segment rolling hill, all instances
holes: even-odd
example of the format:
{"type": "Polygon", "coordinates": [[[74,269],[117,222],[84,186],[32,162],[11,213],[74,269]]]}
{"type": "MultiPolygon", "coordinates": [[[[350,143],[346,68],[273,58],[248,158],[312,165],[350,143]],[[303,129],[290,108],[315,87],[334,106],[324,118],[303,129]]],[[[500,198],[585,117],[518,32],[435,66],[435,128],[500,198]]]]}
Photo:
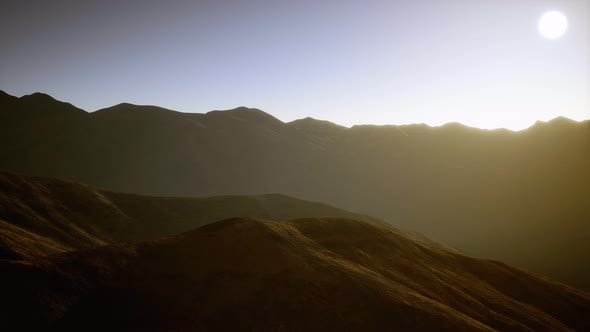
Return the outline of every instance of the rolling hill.
{"type": "Polygon", "coordinates": [[[202,114],[177,112],[157,107],[123,104],[89,113],[40,93],[19,98],[0,93],[0,168],[12,172],[63,178],[115,191],[158,196],[194,196],[282,194],[341,207],[390,221],[401,227],[419,231],[434,239],[473,255],[498,259],[550,276],[579,287],[590,289],[590,264],[580,264],[590,250],[590,173],[590,120],[579,123],[563,118],[538,123],[524,131],[480,130],[453,123],[438,127],[422,125],[394,126],[357,126],[347,128],[309,118],[285,123],[259,110],[245,107],[202,114]]]}
{"type": "MultiPolygon", "coordinates": [[[[109,244],[155,239],[176,234],[229,217],[240,216],[272,220],[285,220],[315,216],[353,218],[379,225],[387,225],[383,221],[370,217],[352,213],[323,204],[306,201],[276,194],[256,196],[224,196],[204,198],[188,198],[154,197],[117,193],[93,188],[86,185],[55,179],[17,175],[0,171],[0,259],[31,259],[53,254],[109,244]]],[[[409,233],[409,236],[420,237],[409,233]]]]}
{"type": "Polygon", "coordinates": [[[590,329],[590,295],[495,261],[475,259],[414,241],[389,229],[350,219],[328,218],[274,222],[232,217],[174,237],[130,245],[109,246],[56,255],[31,261],[0,261],[2,303],[0,313],[3,327],[25,330],[96,331],[212,331],[229,330],[252,331],[498,331],[584,331],[590,329]]]}

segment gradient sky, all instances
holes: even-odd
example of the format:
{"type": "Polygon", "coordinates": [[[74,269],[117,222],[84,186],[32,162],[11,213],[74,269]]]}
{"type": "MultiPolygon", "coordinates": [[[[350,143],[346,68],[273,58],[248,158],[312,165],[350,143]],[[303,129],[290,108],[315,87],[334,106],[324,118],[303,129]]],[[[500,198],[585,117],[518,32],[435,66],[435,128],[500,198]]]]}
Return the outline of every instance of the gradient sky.
{"type": "Polygon", "coordinates": [[[257,107],[285,121],[309,116],[345,125],[426,123],[432,125],[455,121],[483,128],[504,127],[514,129],[526,128],[536,120],[547,120],[560,115],[579,120],[590,118],[590,0],[472,0],[341,1],[149,1],[8,1],[0,3],[0,89],[17,96],[41,91],[90,111],[125,102],[156,105],[185,112],[204,112],[241,106],[257,107]],[[569,30],[561,39],[549,40],[541,37],[537,30],[537,20],[548,10],[559,10],[568,17],[569,30]]]}

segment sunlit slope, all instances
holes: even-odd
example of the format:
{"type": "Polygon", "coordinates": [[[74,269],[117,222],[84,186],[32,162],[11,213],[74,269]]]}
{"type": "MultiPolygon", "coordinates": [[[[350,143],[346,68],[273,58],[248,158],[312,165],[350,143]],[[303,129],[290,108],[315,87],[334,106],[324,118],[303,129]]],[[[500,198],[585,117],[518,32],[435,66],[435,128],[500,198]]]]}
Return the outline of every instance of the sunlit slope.
{"type": "Polygon", "coordinates": [[[307,219],[279,222],[235,218],[207,225],[172,238],[133,245],[104,247],[54,256],[32,262],[0,261],[0,271],[4,281],[0,286],[3,297],[0,313],[2,324],[29,329],[46,329],[50,327],[65,331],[206,331],[210,330],[277,331],[560,331],[589,329],[590,295],[497,262],[471,258],[416,242],[400,234],[364,222],[347,219],[307,219]]]}
{"type": "Polygon", "coordinates": [[[18,175],[0,171],[0,258],[18,259],[39,257],[44,255],[114,243],[151,239],[176,234],[209,223],[230,217],[239,216],[275,220],[282,220],[315,216],[356,218],[378,224],[383,222],[377,219],[352,213],[323,204],[301,200],[281,195],[239,196],[229,196],[205,198],[165,198],[123,194],[96,189],[82,184],[55,179],[18,175]]]}

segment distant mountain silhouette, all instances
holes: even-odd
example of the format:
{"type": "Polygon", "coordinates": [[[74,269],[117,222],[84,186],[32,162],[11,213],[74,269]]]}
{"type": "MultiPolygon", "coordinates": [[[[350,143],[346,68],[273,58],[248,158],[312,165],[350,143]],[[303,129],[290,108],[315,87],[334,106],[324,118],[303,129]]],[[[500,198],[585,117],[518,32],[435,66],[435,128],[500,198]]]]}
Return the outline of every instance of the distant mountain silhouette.
{"type": "Polygon", "coordinates": [[[0,168],[14,172],[63,178],[117,191],[162,196],[252,195],[278,193],[313,201],[318,201],[382,218],[402,227],[419,231],[437,240],[471,254],[499,259],[548,275],[573,285],[590,289],[590,264],[581,264],[590,250],[590,211],[587,207],[590,194],[590,120],[580,123],[560,118],[517,132],[505,130],[481,130],[454,123],[438,127],[422,125],[392,126],[357,126],[346,128],[313,119],[306,119],[285,123],[259,110],[241,107],[233,110],[194,114],[181,113],[155,107],[124,104],[92,113],[86,113],[70,105],[39,94],[18,98],[0,93],[0,168]]]}
{"type": "Polygon", "coordinates": [[[235,218],[207,225],[175,237],[132,245],[110,246],[58,255],[29,262],[0,260],[2,302],[0,316],[3,327],[17,327],[21,330],[102,331],[440,331],[585,331],[590,329],[590,295],[495,261],[475,259],[414,241],[390,230],[367,223],[348,219],[303,219],[279,222],[235,218]]]}
{"type": "MultiPolygon", "coordinates": [[[[0,171],[0,259],[32,259],[48,255],[109,244],[155,239],[176,234],[229,217],[239,216],[273,220],[285,220],[308,217],[333,217],[352,218],[378,225],[389,225],[379,219],[352,213],[323,204],[301,200],[277,194],[254,196],[223,196],[204,198],[149,197],[94,189],[89,186],[55,179],[23,176],[0,171]]],[[[411,237],[423,242],[430,241],[419,234],[406,233],[411,237]]]]}
{"type": "Polygon", "coordinates": [[[310,117],[305,118],[297,120],[287,123],[287,125],[301,131],[311,134],[317,134],[323,136],[336,135],[340,134],[348,128],[323,120],[317,120],[310,117]]]}

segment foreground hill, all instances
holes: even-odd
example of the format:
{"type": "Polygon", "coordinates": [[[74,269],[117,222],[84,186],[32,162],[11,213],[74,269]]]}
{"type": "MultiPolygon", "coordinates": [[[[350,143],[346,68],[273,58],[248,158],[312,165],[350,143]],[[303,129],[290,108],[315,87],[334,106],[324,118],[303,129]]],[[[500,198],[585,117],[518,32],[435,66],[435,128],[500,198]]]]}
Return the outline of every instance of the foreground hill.
{"type": "Polygon", "coordinates": [[[161,198],[117,193],[93,188],[86,185],[48,178],[24,176],[0,171],[0,258],[17,259],[28,259],[45,255],[108,244],[152,239],[175,234],[206,224],[233,216],[239,216],[275,220],[284,220],[314,216],[355,218],[378,224],[383,222],[377,219],[352,213],[323,204],[296,199],[281,195],[239,196],[228,196],[204,198],[161,198]]]}
{"type": "Polygon", "coordinates": [[[274,222],[234,218],[208,225],[178,236],[162,240],[122,246],[110,246],[47,257],[30,262],[0,261],[2,304],[0,316],[3,327],[18,327],[22,330],[105,331],[359,331],[587,331],[590,327],[590,295],[494,261],[474,259],[420,243],[384,228],[349,219],[303,219],[284,222],[274,222]]]}
{"type": "Polygon", "coordinates": [[[393,221],[399,226],[421,232],[432,238],[471,254],[500,259],[590,290],[590,264],[580,264],[590,250],[590,211],[588,201],[590,194],[590,121],[579,123],[561,117],[546,123],[539,122],[525,131],[480,130],[456,124],[434,127],[424,125],[396,126],[358,126],[347,128],[309,118],[287,124],[259,110],[242,107],[233,110],[194,114],[176,112],[157,107],[120,104],[91,114],[43,94],[35,94],[18,98],[0,93],[0,168],[16,172],[64,178],[118,191],[160,196],[253,195],[275,193],[326,203],[393,221]]]}

